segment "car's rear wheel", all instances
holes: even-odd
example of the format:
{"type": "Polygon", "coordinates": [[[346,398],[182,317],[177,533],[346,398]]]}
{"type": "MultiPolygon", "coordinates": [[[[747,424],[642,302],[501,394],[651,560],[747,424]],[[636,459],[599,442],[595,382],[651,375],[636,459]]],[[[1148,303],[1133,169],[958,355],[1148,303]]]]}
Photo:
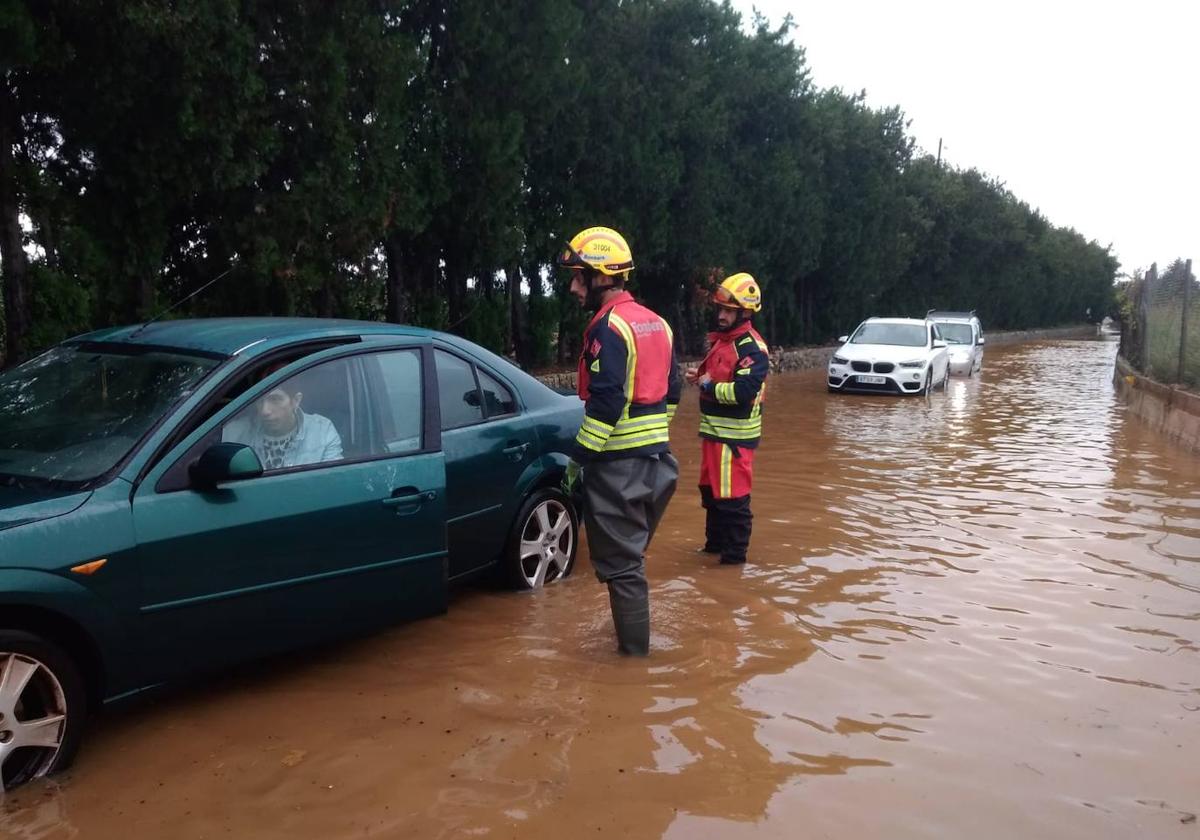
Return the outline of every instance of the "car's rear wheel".
{"type": "Polygon", "coordinates": [[[572,571],[578,545],[579,530],[578,519],[573,505],[567,497],[557,489],[543,488],[532,493],[522,506],[511,534],[505,560],[510,583],[516,588],[526,590],[538,589],[547,584],[564,579],[572,571]]]}
{"type": "Polygon", "coordinates": [[[77,749],[86,718],[86,697],[80,672],[69,655],[48,640],[23,631],[0,629],[0,792],[66,767],[77,749]]]}

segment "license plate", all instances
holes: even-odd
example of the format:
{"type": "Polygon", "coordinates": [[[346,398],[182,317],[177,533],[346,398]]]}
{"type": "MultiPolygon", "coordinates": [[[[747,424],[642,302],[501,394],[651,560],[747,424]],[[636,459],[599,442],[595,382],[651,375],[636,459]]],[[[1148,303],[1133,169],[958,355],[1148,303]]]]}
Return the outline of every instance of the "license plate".
{"type": "Polygon", "coordinates": [[[886,383],[886,377],[882,376],[868,375],[857,375],[857,381],[861,384],[870,384],[881,385],[886,383]]]}

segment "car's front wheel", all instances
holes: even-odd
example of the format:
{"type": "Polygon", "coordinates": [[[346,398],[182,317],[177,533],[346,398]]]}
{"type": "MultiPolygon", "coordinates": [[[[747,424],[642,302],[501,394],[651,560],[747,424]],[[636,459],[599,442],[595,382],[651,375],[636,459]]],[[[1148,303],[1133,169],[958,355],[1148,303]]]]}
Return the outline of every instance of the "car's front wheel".
{"type": "Polygon", "coordinates": [[[0,792],[14,788],[30,780],[64,768],[69,764],[78,746],[86,716],[86,698],[79,670],[69,656],[56,645],[41,637],[19,630],[0,629],[0,792]]]}
{"type": "Polygon", "coordinates": [[[505,558],[510,583],[517,589],[532,590],[567,577],[573,568],[579,535],[578,519],[573,505],[569,499],[556,488],[543,488],[532,493],[522,506],[513,528],[505,558]]]}

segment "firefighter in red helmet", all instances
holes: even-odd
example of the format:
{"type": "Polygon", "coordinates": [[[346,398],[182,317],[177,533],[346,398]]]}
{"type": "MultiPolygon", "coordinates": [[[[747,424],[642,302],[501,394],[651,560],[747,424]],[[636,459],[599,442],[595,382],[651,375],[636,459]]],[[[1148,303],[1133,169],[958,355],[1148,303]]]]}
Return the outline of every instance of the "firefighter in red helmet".
{"type": "Polygon", "coordinates": [[[705,552],[719,555],[721,564],[744,565],[751,534],[752,516],[750,505],[754,455],[761,436],[763,397],[770,364],[767,344],[751,324],[752,315],[761,310],[761,289],[751,274],[739,273],[726,278],[713,294],[712,302],[716,308],[717,330],[709,334],[710,350],[698,367],[687,371],[686,379],[700,387],[700,431],[702,454],[699,486],[702,504],[706,511],[705,552]]]}

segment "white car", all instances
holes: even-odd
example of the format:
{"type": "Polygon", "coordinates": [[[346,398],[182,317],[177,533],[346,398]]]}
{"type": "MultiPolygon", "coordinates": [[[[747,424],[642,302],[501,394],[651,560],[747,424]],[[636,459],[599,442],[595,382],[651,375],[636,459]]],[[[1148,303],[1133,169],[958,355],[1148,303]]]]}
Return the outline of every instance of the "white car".
{"type": "Polygon", "coordinates": [[[926,317],[937,325],[942,338],[947,342],[947,347],[951,374],[970,376],[981,370],[983,358],[983,347],[985,342],[980,321],[973,312],[930,311],[926,317]]]}
{"type": "Polygon", "coordinates": [[[831,358],[828,370],[828,390],[833,391],[847,391],[902,394],[926,394],[939,385],[945,387],[949,373],[949,362],[946,342],[940,337],[938,325],[928,320],[900,318],[868,318],[848,337],[843,335],[839,340],[844,342],[831,358]]]}

